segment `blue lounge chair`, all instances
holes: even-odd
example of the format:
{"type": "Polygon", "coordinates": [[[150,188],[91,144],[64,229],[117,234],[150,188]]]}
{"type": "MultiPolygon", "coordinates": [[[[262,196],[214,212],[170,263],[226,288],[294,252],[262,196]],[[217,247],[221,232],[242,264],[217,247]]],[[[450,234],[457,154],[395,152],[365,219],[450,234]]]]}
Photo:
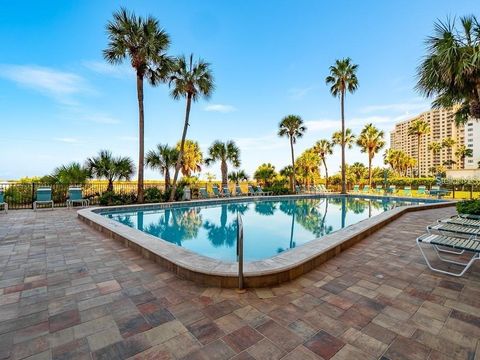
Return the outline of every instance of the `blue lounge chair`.
{"type": "Polygon", "coordinates": [[[273,195],[273,192],[265,192],[260,185],[258,185],[256,190],[256,194],[258,195],[267,196],[273,195]]]}
{"type": "Polygon", "coordinates": [[[240,186],[238,185],[236,185],[235,190],[235,196],[246,196],[249,194],[242,192],[242,191],[240,186]]]}
{"type": "Polygon", "coordinates": [[[222,196],[225,197],[231,197],[232,195],[228,187],[223,187],[222,192],[222,196]]]}
{"type": "Polygon", "coordinates": [[[377,185],[375,191],[375,192],[379,194],[383,194],[384,190],[382,185],[377,185]]]}
{"type": "Polygon", "coordinates": [[[6,214],[8,211],[8,205],[4,200],[4,194],[3,189],[0,189],[0,207],[4,206],[3,207],[3,209],[6,214]]]}
{"type": "Polygon", "coordinates": [[[405,186],[403,190],[403,195],[406,196],[412,196],[412,191],[410,186],[405,186]]]}
{"type": "Polygon", "coordinates": [[[370,193],[370,185],[364,185],[363,190],[362,188],[362,193],[366,194],[370,193]]]}
{"type": "Polygon", "coordinates": [[[360,185],[356,184],[355,186],[354,184],[353,191],[355,193],[361,192],[360,191],[360,185]]]}
{"type": "Polygon", "coordinates": [[[51,187],[38,187],[36,191],[36,201],[34,201],[33,206],[34,211],[38,210],[37,209],[38,204],[44,204],[51,205],[52,211],[54,207],[54,203],[52,199],[52,191],[51,187]]]}
{"type": "Polygon", "coordinates": [[[209,197],[209,196],[208,192],[206,188],[199,188],[199,198],[204,199],[210,198],[209,197]]]}
{"type": "Polygon", "coordinates": [[[298,194],[302,193],[301,187],[298,185],[297,186],[296,184],[295,189],[296,194],[298,194]]]}
{"type": "Polygon", "coordinates": [[[67,208],[70,207],[74,208],[73,207],[75,203],[79,203],[83,206],[88,206],[89,204],[89,200],[83,197],[82,189],[77,187],[69,187],[68,191],[67,208]]]}
{"type": "Polygon", "coordinates": [[[215,197],[220,197],[223,195],[220,192],[219,187],[218,189],[217,185],[213,185],[212,188],[213,193],[215,197]]]}
{"type": "Polygon", "coordinates": [[[256,191],[254,189],[252,185],[248,185],[248,196],[254,196],[256,195],[256,191]]]}
{"type": "Polygon", "coordinates": [[[418,186],[417,192],[417,196],[426,196],[427,194],[426,186],[420,185],[422,186],[418,186]]]}
{"type": "Polygon", "coordinates": [[[387,190],[387,194],[393,195],[397,192],[396,185],[390,185],[387,190]]]}

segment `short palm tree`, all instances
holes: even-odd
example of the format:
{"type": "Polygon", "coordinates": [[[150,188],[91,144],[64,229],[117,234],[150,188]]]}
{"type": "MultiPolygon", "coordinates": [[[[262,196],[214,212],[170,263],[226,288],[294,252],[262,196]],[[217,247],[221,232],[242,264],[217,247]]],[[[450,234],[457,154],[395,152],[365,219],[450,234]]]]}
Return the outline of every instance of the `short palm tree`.
{"type": "Polygon", "coordinates": [[[66,165],[62,165],[54,169],[53,174],[49,175],[42,178],[42,182],[49,183],[49,184],[80,185],[84,184],[90,176],[89,170],[84,166],[77,162],[73,162],[66,165]]]}
{"type": "Polygon", "coordinates": [[[468,148],[464,145],[462,145],[458,147],[455,153],[455,156],[462,162],[463,166],[464,169],[465,167],[465,158],[468,157],[472,157],[473,155],[473,150],[469,148],[468,148]]]}
{"type": "Polygon", "coordinates": [[[248,176],[244,170],[240,170],[236,171],[233,171],[228,174],[228,179],[238,185],[241,181],[246,181],[248,180],[248,176]]]}
{"type": "Polygon", "coordinates": [[[208,99],[214,91],[214,82],[212,73],[210,68],[210,64],[200,59],[196,62],[193,61],[193,54],[191,54],[188,60],[183,56],[180,57],[174,62],[172,74],[170,77],[171,95],[175,100],[182,98],[186,98],[186,103],[185,118],[178,159],[176,164],[172,190],[169,201],[173,201],[176,190],[178,176],[181,166],[184,152],[184,148],[189,122],[191,103],[196,101],[201,97],[208,99]]]}
{"type": "Polygon", "coordinates": [[[275,166],[270,163],[264,163],[257,167],[257,168],[254,173],[253,178],[259,182],[267,186],[269,186],[276,175],[277,174],[275,168],[275,166]]]}
{"type": "Polygon", "coordinates": [[[449,170],[455,162],[453,159],[453,152],[452,150],[455,145],[456,145],[456,141],[454,139],[450,137],[447,137],[442,140],[442,147],[446,149],[447,149],[447,154],[449,157],[450,158],[446,160],[449,161],[447,160],[451,161],[446,165],[449,167],[449,170]]]}
{"type": "Polygon", "coordinates": [[[298,138],[302,137],[306,130],[306,128],[303,124],[303,121],[300,116],[294,115],[288,115],[282,119],[279,125],[279,129],[278,134],[281,137],[288,137],[290,143],[291,157],[293,172],[293,181],[291,185],[292,187],[292,192],[296,184],[295,169],[296,171],[295,164],[294,148],[293,146],[298,138]]]}
{"type": "Polygon", "coordinates": [[[113,191],[113,183],[117,180],[129,180],[135,171],[134,162],[128,157],[114,157],[110,151],[102,149],[96,157],[88,158],[86,162],[86,167],[92,176],[100,179],[104,178],[108,180],[107,192],[113,191]]]}
{"type": "Polygon", "coordinates": [[[330,75],[326,77],[326,81],[327,85],[331,85],[330,90],[331,94],[335,97],[339,97],[341,105],[341,143],[342,163],[341,161],[342,169],[342,194],[346,194],[345,163],[345,110],[344,108],[346,92],[353,93],[358,89],[358,81],[356,73],[358,68],[358,65],[352,63],[350,58],[345,58],[340,60],[336,60],[335,65],[330,66],[330,75]]]}
{"type": "Polygon", "coordinates": [[[176,163],[178,156],[178,151],[174,148],[167,145],[158,144],[156,149],[148,151],[146,155],[146,165],[153,169],[159,170],[164,177],[165,181],[165,189],[168,190],[171,184],[170,181],[170,169],[174,167],[176,163]]]}
{"type": "Polygon", "coordinates": [[[386,143],[384,139],[384,132],[380,130],[370,123],[370,124],[365,125],[357,139],[357,145],[361,148],[361,152],[368,153],[368,169],[369,185],[371,185],[372,175],[372,162],[374,155],[380,151],[384,147],[386,143]]]}
{"type": "Polygon", "coordinates": [[[435,158],[440,152],[442,148],[442,144],[438,142],[431,142],[428,146],[428,150],[430,150],[435,158]]]}
{"type": "Polygon", "coordinates": [[[228,162],[230,162],[234,167],[238,168],[240,165],[240,150],[234,141],[221,142],[217,140],[211,146],[208,151],[209,157],[204,161],[208,166],[214,163],[219,161],[221,163],[222,187],[228,186],[228,162]]]}
{"type": "MultiPolygon", "coordinates": [[[[201,166],[203,163],[203,154],[197,141],[190,140],[186,139],[184,145],[183,158],[181,164],[181,171],[183,176],[191,176],[193,173],[201,171],[201,166]]],[[[177,154],[180,150],[181,146],[181,142],[178,142],[176,146],[177,154]]]]}
{"type": "Polygon", "coordinates": [[[428,134],[430,131],[430,127],[427,122],[424,121],[420,119],[417,119],[411,123],[408,129],[408,135],[417,137],[417,177],[420,177],[420,151],[421,137],[424,135],[428,134]]]}
{"type": "Polygon", "coordinates": [[[150,16],[145,19],[134,14],[123,8],[113,14],[113,20],[107,24],[107,30],[109,41],[108,47],[103,51],[103,55],[107,62],[114,64],[120,64],[129,59],[131,66],[136,70],[136,81],[139,115],[139,150],[138,173],[138,202],[143,202],[144,194],[144,104],[144,95],[143,82],[146,77],[153,85],[166,80],[171,67],[172,61],[166,54],[170,42],[168,34],[162,29],[161,29],[157,20],[150,16]]]}
{"type": "Polygon", "coordinates": [[[438,21],[434,26],[434,35],[427,38],[427,54],[418,69],[418,78],[417,89],[427,97],[435,97],[433,107],[451,107],[455,105],[461,105],[455,116],[456,124],[465,123],[469,117],[480,119],[480,25],[475,16],[460,17],[460,27],[456,28],[456,21],[448,19],[444,22],[438,21]]]}
{"type": "Polygon", "coordinates": [[[325,170],[326,188],[328,185],[328,170],[327,166],[326,161],[327,156],[333,154],[333,147],[331,142],[326,139],[322,139],[318,141],[314,144],[314,149],[322,160],[325,170]]]}
{"type": "Polygon", "coordinates": [[[279,171],[279,174],[289,179],[289,183],[291,189],[293,185],[293,168],[291,165],[287,165],[289,166],[286,166],[279,171]]]}
{"type": "MultiPolygon", "coordinates": [[[[344,139],[344,143],[345,145],[348,149],[352,149],[355,142],[356,136],[355,136],[350,128],[345,129],[344,139]]],[[[342,141],[342,133],[341,131],[337,131],[332,134],[332,144],[335,145],[340,145],[341,147],[342,141]]]]}

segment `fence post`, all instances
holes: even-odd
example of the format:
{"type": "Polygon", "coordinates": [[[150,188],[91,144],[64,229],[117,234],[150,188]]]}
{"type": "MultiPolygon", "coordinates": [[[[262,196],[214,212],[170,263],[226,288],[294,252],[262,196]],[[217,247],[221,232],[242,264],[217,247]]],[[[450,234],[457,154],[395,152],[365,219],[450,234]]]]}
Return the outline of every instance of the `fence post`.
{"type": "Polygon", "coordinates": [[[31,199],[31,206],[32,210],[34,208],[35,194],[35,184],[36,183],[32,182],[32,186],[31,199]]]}
{"type": "Polygon", "coordinates": [[[243,265],[243,222],[239,213],[237,211],[237,249],[238,271],[238,287],[237,292],[242,293],[246,291],[244,288],[243,265]]]}

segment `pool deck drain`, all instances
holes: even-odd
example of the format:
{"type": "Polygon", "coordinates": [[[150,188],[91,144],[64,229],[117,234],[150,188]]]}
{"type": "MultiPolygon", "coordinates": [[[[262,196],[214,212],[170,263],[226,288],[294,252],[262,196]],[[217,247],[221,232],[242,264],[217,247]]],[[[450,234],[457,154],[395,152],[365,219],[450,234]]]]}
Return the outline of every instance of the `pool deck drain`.
{"type": "MultiPolygon", "coordinates": [[[[78,217],[97,230],[114,239],[120,241],[127,247],[139,252],[142,256],[155,262],[168,269],[180,277],[204,285],[228,288],[234,288],[238,286],[238,264],[214,259],[196,253],[102,216],[99,212],[104,211],[148,209],[158,207],[171,208],[172,203],[141,206],[135,205],[122,207],[92,208],[78,210],[78,217]]],[[[434,202],[426,204],[398,207],[352,225],[333,233],[311,241],[296,248],[281,253],[268,259],[246,262],[244,266],[244,279],[246,287],[253,288],[272,286],[293,280],[317,267],[404,214],[409,212],[453,206],[454,202],[434,202]]],[[[194,206],[210,204],[219,204],[239,200],[234,198],[222,200],[216,199],[210,200],[176,203],[172,206],[194,206]]],[[[254,198],[258,200],[274,200],[304,198],[300,196],[283,196],[254,198]]],[[[320,196],[307,196],[314,199],[320,196]]],[[[243,198],[242,200],[252,200],[252,198],[243,198]]]]}

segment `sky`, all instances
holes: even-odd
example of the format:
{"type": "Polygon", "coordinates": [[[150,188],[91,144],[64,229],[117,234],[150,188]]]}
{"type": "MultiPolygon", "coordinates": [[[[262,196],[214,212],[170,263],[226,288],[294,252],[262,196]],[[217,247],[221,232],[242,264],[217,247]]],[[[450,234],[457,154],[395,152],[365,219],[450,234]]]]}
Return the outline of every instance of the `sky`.
{"type": "MultiPolygon", "coordinates": [[[[364,125],[371,122],[384,131],[387,140],[395,122],[411,117],[429,108],[431,99],[424,99],[414,90],[416,68],[425,53],[425,40],[437,19],[479,13],[480,1],[427,0],[419,1],[349,1],[283,0],[203,1],[189,0],[165,1],[0,1],[0,44],[0,180],[49,174],[57,166],[74,161],[83,162],[103,149],[138,160],[138,109],[134,73],[128,63],[113,67],[104,61],[101,51],[107,47],[106,25],[113,13],[122,6],[142,16],[153,15],[170,36],[171,44],[168,53],[172,55],[193,54],[211,63],[216,90],[208,101],[200,100],[193,104],[188,138],[198,141],[205,155],[210,144],[216,140],[234,140],[241,149],[241,168],[251,175],[260,163],[271,162],[278,170],[290,162],[289,140],[277,137],[278,125],[283,116],[293,114],[301,116],[307,127],[306,135],[298,141],[294,149],[297,155],[320,139],[327,138],[340,127],[340,100],[331,96],[325,78],[336,59],[350,57],[358,66],[359,89],[346,97],[346,123],[357,135],[364,125]]],[[[167,84],[154,87],[145,84],[145,151],[160,143],[173,145],[180,139],[186,103],[171,99],[167,84]]],[[[367,156],[356,147],[347,151],[347,163],[361,161],[367,164],[367,156]]],[[[331,174],[339,170],[340,153],[339,148],[326,160],[331,174]]],[[[202,178],[206,172],[220,174],[220,164],[202,168],[202,178]]],[[[160,179],[160,173],[147,169],[146,179],[160,179]]],[[[383,165],[380,153],[374,160],[374,165],[383,165]]]]}

